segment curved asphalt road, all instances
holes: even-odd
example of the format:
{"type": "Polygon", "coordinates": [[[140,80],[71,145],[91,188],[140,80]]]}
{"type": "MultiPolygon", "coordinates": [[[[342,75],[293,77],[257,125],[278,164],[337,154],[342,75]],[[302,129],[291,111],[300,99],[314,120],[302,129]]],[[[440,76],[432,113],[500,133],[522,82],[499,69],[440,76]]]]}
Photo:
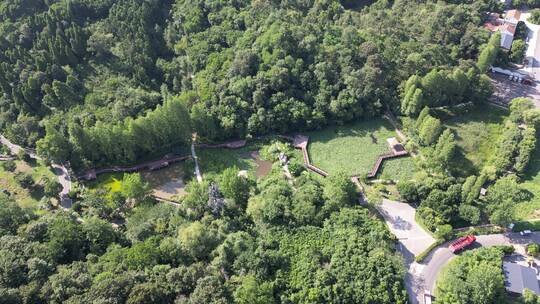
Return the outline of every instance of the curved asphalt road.
{"type": "MultiPolygon", "coordinates": [[[[64,165],[60,164],[52,163],[51,165],[55,171],[56,176],[57,174],[58,181],[62,186],[62,190],[59,195],[60,199],[60,203],[63,208],[71,208],[72,204],[72,200],[68,196],[68,194],[71,190],[72,185],[71,180],[69,173],[67,169],[64,165]]],[[[12,154],[16,155],[19,151],[24,150],[32,159],[40,160],[41,158],[33,151],[12,143],[7,139],[4,136],[0,135],[0,142],[9,148],[12,154]]]]}
{"type": "MultiPolygon", "coordinates": [[[[437,277],[441,270],[450,260],[456,256],[448,248],[449,242],[437,247],[436,247],[424,261],[422,264],[414,262],[408,263],[409,267],[405,280],[405,284],[408,292],[411,303],[424,303],[423,296],[425,291],[429,291],[434,294],[436,287],[436,283],[437,277]]],[[[483,235],[477,236],[476,242],[473,248],[484,247],[489,247],[499,245],[525,245],[531,242],[535,242],[540,243],[540,232],[534,232],[529,236],[525,237],[517,233],[496,234],[488,235],[483,235]]]]}

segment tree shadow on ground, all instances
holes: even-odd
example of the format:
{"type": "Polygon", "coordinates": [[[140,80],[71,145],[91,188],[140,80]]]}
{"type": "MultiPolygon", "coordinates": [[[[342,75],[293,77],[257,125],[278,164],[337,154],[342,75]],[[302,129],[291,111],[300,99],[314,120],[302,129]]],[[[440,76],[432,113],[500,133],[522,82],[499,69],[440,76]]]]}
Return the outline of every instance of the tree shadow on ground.
{"type": "Polygon", "coordinates": [[[474,175],[479,173],[479,169],[475,165],[473,162],[466,157],[465,152],[461,147],[458,147],[454,156],[451,163],[450,169],[453,175],[460,176],[467,176],[474,175]]]}
{"type": "Polygon", "coordinates": [[[535,151],[531,157],[526,171],[524,176],[524,180],[527,181],[531,181],[535,179],[540,179],[540,144],[536,147],[535,151]]]}

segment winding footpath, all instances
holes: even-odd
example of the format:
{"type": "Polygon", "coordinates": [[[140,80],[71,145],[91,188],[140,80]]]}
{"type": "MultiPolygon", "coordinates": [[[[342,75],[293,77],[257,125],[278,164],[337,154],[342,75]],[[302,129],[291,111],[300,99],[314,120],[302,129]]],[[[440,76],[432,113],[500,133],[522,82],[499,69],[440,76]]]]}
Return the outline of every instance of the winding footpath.
{"type": "MultiPolygon", "coordinates": [[[[63,164],[52,163],[51,165],[53,168],[58,179],[58,182],[62,185],[62,189],[59,195],[61,207],[66,208],[71,208],[72,204],[72,200],[68,197],[68,193],[71,191],[72,185],[71,178],[67,168],[63,164]]],[[[0,135],[0,142],[8,148],[12,154],[17,155],[21,150],[28,154],[32,158],[38,160],[43,159],[37,155],[34,150],[26,149],[18,145],[12,143],[6,138],[2,135],[0,135]]]]}
{"type": "MultiPolygon", "coordinates": [[[[439,274],[443,267],[449,263],[456,255],[451,252],[448,248],[449,243],[445,243],[435,248],[429,255],[424,262],[420,264],[410,260],[406,261],[408,267],[408,271],[405,278],[405,282],[406,288],[409,294],[410,303],[415,304],[423,304],[424,300],[423,295],[426,290],[434,294],[436,289],[436,281],[439,274]]],[[[514,245],[523,246],[531,242],[535,242],[540,243],[540,232],[534,232],[529,236],[522,236],[518,233],[512,233],[483,235],[477,236],[476,242],[473,248],[498,246],[499,245],[514,245]]]]}

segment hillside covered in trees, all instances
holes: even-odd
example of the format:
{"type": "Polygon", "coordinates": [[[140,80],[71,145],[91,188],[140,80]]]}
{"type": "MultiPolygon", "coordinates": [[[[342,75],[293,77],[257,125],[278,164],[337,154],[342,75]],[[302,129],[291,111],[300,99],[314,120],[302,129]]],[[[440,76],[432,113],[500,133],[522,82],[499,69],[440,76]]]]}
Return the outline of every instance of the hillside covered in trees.
{"type": "Polygon", "coordinates": [[[0,3],[0,116],[0,128],[7,137],[20,144],[38,148],[38,152],[54,160],[70,160],[75,168],[109,164],[127,163],[187,141],[186,135],[193,131],[206,141],[278,132],[283,133],[376,116],[389,109],[397,111],[400,107],[399,86],[412,74],[424,75],[435,68],[444,69],[459,66],[474,81],[474,71],[469,71],[488,35],[481,25],[487,11],[497,10],[498,1],[364,1],[354,4],[335,0],[315,1],[236,1],[78,0],[8,0],[0,3]],[[159,107],[172,97],[181,101],[177,107],[181,114],[162,120],[159,107]],[[172,134],[167,130],[173,125],[180,134],[172,134]]]}
{"type": "MultiPolygon", "coordinates": [[[[507,210],[531,197],[519,186],[532,157],[540,124],[540,113],[528,98],[512,101],[489,160],[471,173],[457,170],[457,133],[448,126],[447,116],[477,111],[492,94],[492,85],[485,73],[501,53],[499,37],[482,28],[488,12],[501,12],[500,0],[380,0],[376,1],[316,0],[6,0],[0,2],[0,133],[21,146],[35,149],[44,162],[69,162],[77,175],[85,169],[131,164],[173,153],[185,153],[194,139],[204,143],[321,129],[331,125],[368,122],[387,113],[395,114],[407,136],[406,150],[417,156],[409,179],[389,181],[398,198],[418,206],[417,220],[442,240],[453,237],[453,228],[490,222],[504,227],[515,219],[507,210]],[[487,196],[481,197],[482,187],[488,187],[487,196]]],[[[115,189],[76,183],[67,195],[74,203],[66,210],[50,203],[63,188],[61,184],[48,185],[37,209],[25,208],[11,196],[0,192],[0,303],[177,303],[175,304],[406,303],[404,260],[395,250],[396,241],[372,207],[383,198],[377,187],[386,188],[385,177],[377,186],[360,176],[356,179],[372,205],[359,207],[358,189],[349,176],[335,172],[325,179],[307,172],[286,143],[287,153],[277,148],[268,165],[268,173],[256,180],[246,171],[200,153],[204,175],[190,181],[196,156],[182,167],[182,197],[158,201],[140,174],[127,174],[114,181],[115,189]],[[281,167],[282,152],[295,161],[281,167]],[[211,162],[219,163],[220,171],[208,171],[211,162]]],[[[20,186],[34,184],[31,175],[18,172],[16,161],[4,162],[20,186]]],[[[372,132],[360,131],[374,146],[378,140],[372,132]]],[[[455,285],[443,286],[453,302],[455,285]]]]}
{"type": "Polygon", "coordinates": [[[0,303],[183,303],[187,304],[230,303],[405,303],[407,297],[403,284],[404,270],[401,259],[394,249],[394,240],[384,224],[364,208],[357,206],[354,186],[346,176],[336,176],[321,183],[306,176],[298,178],[292,186],[283,176],[278,166],[273,174],[257,183],[237,174],[237,169],[231,167],[214,179],[192,184],[180,207],[153,203],[144,184],[132,182],[114,197],[115,207],[105,196],[88,194],[72,209],[76,212],[58,212],[39,216],[17,205],[4,195],[0,194],[0,303]],[[110,212],[127,214],[125,227],[115,228],[107,220],[110,212]]]}

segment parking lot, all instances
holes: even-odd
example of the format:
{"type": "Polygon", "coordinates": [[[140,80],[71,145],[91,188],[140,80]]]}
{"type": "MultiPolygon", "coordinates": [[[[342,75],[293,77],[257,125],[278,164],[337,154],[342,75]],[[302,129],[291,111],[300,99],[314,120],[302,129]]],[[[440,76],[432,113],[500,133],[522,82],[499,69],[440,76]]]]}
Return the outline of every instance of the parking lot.
{"type": "Polygon", "coordinates": [[[407,260],[408,260],[421,253],[429,247],[435,240],[432,236],[416,223],[415,216],[416,210],[408,204],[384,199],[381,205],[377,206],[377,208],[383,217],[392,233],[398,238],[399,242],[400,250],[407,260]]]}
{"type": "Polygon", "coordinates": [[[513,99],[517,97],[527,97],[533,100],[538,108],[540,108],[540,82],[536,82],[531,85],[527,85],[515,82],[508,79],[508,76],[494,73],[489,74],[495,89],[495,91],[492,97],[492,101],[503,104],[507,104],[513,99]]]}

